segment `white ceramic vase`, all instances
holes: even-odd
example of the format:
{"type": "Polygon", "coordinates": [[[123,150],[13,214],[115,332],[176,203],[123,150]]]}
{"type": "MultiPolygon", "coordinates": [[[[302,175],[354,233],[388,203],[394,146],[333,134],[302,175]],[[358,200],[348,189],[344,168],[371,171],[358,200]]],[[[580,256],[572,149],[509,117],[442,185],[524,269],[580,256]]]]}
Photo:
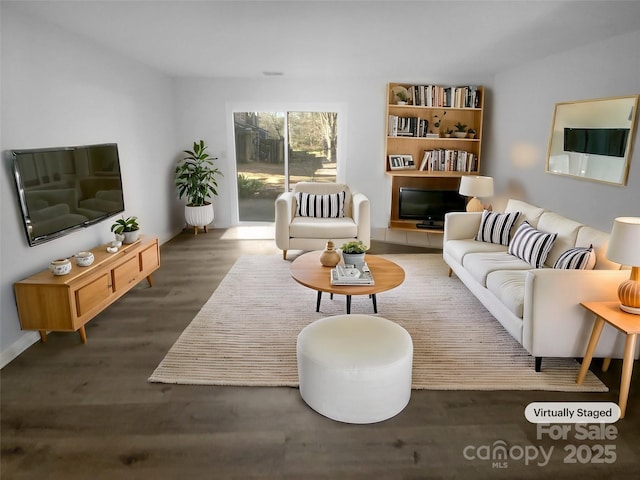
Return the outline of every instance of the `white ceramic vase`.
{"type": "Polygon", "coordinates": [[[129,244],[134,243],[138,239],[140,232],[140,230],[134,230],[136,231],[127,232],[123,232],[124,238],[123,243],[125,244],[129,244]]]}

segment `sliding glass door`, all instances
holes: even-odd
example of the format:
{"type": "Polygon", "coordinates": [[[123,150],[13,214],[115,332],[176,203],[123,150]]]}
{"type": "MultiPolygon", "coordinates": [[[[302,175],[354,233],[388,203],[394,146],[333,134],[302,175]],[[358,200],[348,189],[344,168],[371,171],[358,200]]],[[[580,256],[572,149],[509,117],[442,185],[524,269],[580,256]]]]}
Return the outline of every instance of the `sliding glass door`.
{"type": "Polygon", "coordinates": [[[336,182],[337,163],[338,117],[337,112],[234,112],[234,128],[236,159],[238,203],[238,217],[240,222],[273,222],[275,218],[274,211],[274,201],[279,194],[290,189],[291,185],[301,181],[336,182]]]}

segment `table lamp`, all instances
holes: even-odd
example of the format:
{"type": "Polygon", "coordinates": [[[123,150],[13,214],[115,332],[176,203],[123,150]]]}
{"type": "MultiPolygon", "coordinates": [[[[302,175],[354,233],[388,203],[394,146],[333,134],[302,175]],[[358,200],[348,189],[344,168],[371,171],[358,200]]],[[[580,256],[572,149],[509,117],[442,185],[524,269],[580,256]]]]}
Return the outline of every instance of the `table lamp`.
{"type": "Polygon", "coordinates": [[[462,176],[460,181],[459,194],[469,197],[473,197],[467,204],[466,208],[467,212],[482,212],[484,208],[483,206],[477,197],[488,197],[493,196],[493,178],[485,176],[462,176]]]}
{"type": "Polygon", "coordinates": [[[631,270],[630,279],[621,283],[618,289],[618,295],[621,303],[620,309],[629,313],[640,315],[640,218],[636,217],[620,217],[615,219],[609,242],[606,258],[623,265],[632,266],[631,270]]]}

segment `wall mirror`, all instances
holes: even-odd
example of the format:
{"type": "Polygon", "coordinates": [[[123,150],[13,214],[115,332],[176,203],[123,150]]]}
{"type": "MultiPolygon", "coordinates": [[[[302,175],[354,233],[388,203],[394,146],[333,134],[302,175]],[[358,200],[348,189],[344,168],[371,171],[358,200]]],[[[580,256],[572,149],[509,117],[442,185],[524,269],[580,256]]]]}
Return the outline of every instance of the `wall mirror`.
{"type": "Polygon", "coordinates": [[[631,96],[607,98],[556,104],[550,137],[546,167],[548,173],[570,176],[586,180],[596,181],[619,185],[626,185],[632,149],[632,142],[635,130],[635,119],[637,115],[638,95],[631,96]]]}

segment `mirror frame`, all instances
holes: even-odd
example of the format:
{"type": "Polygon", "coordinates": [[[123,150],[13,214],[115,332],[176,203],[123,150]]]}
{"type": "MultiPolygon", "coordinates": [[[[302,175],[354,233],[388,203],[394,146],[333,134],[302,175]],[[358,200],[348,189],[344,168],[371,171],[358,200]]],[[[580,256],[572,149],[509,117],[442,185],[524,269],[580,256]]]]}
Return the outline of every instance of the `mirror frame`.
{"type": "MultiPolygon", "coordinates": [[[[550,132],[545,171],[546,173],[584,180],[597,182],[620,186],[626,186],[631,159],[633,141],[635,134],[639,95],[630,95],[569,102],[556,103],[550,132]],[[565,152],[564,147],[564,128],[566,127],[567,117],[582,115],[585,110],[594,112],[589,115],[580,117],[580,124],[571,126],[583,128],[627,128],[627,125],[621,126],[627,121],[629,130],[622,165],[615,170],[620,172],[620,181],[615,181],[586,173],[586,169],[582,175],[565,171],[554,170],[550,168],[552,153],[560,151],[567,155],[567,169],[571,170],[571,159],[580,162],[584,160],[589,161],[589,154],[583,154],[572,152],[565,152]],[[601,119],[604,113],[612,110],[619,101],[629,101],[628,105],[624,105],[625,110],[630,107],[627,119],[619,119],[607,122],[601,119]],[[580,155],[580,159],[571,156],[580,155]]],[[[590,154],[601,164],[608,159],[620,161],[620,157],[590,154]]]]}

